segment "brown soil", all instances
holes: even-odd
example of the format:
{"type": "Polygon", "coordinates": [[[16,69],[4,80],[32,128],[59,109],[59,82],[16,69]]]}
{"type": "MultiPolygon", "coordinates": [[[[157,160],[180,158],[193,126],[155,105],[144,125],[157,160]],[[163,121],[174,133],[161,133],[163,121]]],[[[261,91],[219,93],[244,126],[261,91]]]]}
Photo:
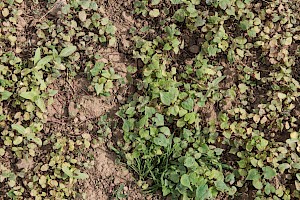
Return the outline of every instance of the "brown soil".
{"type": "MultiPolygon", "coordinates": [[[[92,138],[97,139],[97,124],[101,116],[106,115],[114,116],[120,102],[124,101],[128,89],[127,86],[117,87],[112,90],[114,94],[110,97],[100,97],[96,96],[85,75],[80,74],[74,78],[69,78],[66,72],[48,87],[50,89],[59,91],[53,98],[48,100],[47,113],[47,122],[44,129],[44,134],[50,134],[54,132],[60,132],[71,137],[88,132],[92,138]],[[95,128],[91,131],[88,131],[88,126],[92,124],[95,128]]],[[[88,180],[79,181],[78,189],[81,195],[77,199],[98,200],[102,200],[115,199],[117,190],[124,185],[122,192],[128,200],[163,199],[158,196],[147,196],[137,187],[135,177],[125,168],[124,164],[116,163],[116,156],[108,149],[107,145],[103,144],[98,146],[94,145],[92,149],[88,153],[94,158],[91,162],[91,167],[85,171],[89,176],[88,180]]],[[[114,68],[117,73],[124,77],[126,76],[126,67],[129,65],[136,65],[135,61],[130,59],[126,56],[130,54],[132,45],[128,31],[136,22],[130,13],[132,4],[131,0],[122,1],[112,0],[99,0],[99,5],[104,7],[105,15],[111,20],[117,28],[117,44],[114,48],[100,47],[99,46],[103,62],[114,68]]],[[[31,54],[37,43],[37,40],[34,27],[37,22],[50,18],[57,18],[60,14],[60,8],[69,0],[58,0],[46,9],[46,3],[42,1],[39,5],[34,4],[30,1],[23,1],[22,6],[23,14],[19,17],[17,26],[18,28],[17,33],[18,41],[15,52],[19,55],[26,58],[31,54]]],[[[32,167],[30,161],[24,161],[17,163],[17,168],[27,168],[29,171],[32,167]]],[[[2,157],[0,161],[4,166],[9,168],[9,157],[2,157]]],[[[109,138],[113,139],[122,137],[119,132],[114,132],[109,138]]],[[[112,141],[104,141],[107,143],[112,143],[112,141]]]]}
{"type": "MultiPolygon", "coordinates": [[[[58,93],[54,96],[52,104],[48,106],[48,130],[58,130],[62,129],[64,133],[70,132],[76,135],[87,131],[88,124],[92,124],[96,127],[100,117],[106,114],[113,116],[118,107],[118,102],[123,101],[127,90],[126,85],[119,88],[114,88],[112,97],[101,97],[95,96],[91,90],[90,83],[83,75],[70,80],[65,74],[50,86],[51,89],[58,90],[58,93]],[[75,133],[73,129],[80,129],[75,133]],[[117,99],[113,98],[117,95],[117,99]]],[[[115,199],[119,188],[123,187],[120,193],[124,195],[125,199],[139,200],[140,199],[154,199],[154,197],[144,195],[136,185],[136,181],[131,173],[122,165],[115,162],[116,158],[114,154],[109,151],[107,146],[104,144],[97,147],[94,145],[92,150],[88,153],[94,158],[91,163],[91,167],[85,171],[89,176],[88,180],[80,181],[78,188],[81,195],[77,199],[98,200],[102,200],[115,199]]],[[[121,7],[118,1],[99,2],[105,7],[106,15],[113,21],[118,30],[117,36],[118,40],[118,45],[113,48],[101,48],[99,52],[101,52],[102,61],[113,67],[117,73],[124,77],[126,76],[126,67],[133,63],[125,57],[131,44],[129,39],[128,30],[134,23],[133,19],[129,14],[125,12],[122,6],[126,5],[130,5],[123,2],[121,7]]],[[[122,136],[116,132],[108,137],[112,139],[122,136]]],[[[94,134],[97,130],[88,132],[94,138],[98,137],[94,134]]],[[[111,143],[111,141],[106,141],[106,143],[111,143]]]]}
{"type": "MultiPolygon", "coordinates": [[[[88,132],[87,128],[91,123],[97,129],[97,122],[99,121],[100,117],[106,114],[114,113],[118,106],[117,102],[111,97],[97,97],[88,91],[89,85],[87,80],[83,77],[71,80],[64,77],[53,83],[50,88],[58,90],[58,93],[54,96],[52,105],[48,105],[48,113],[46,134],[52,131],[59,131],[65,134],[69,134],[70,137],[88,132]],[[76,129],[80,131],[73,131],[76,129]]],[[[138,200],[139,199],[154,199],[145,195],[136,187],[136,182],[132,174],[122,165],[115,162],[116,158],[114,154],[110,152],[105,144],[99,145],[100,144],[92,146],[95,147],[88,152],[94,158],[91,163],[92,166],[88,169],[84,171],[89,174],[89,179],[81,181],[78,186],[81,196],[77,199],[98,200],[104,200],[113,199],[116,192],[120,186],[124,186],[122,192],[126,197],[126,199],[138,200]]],[[[97,130],[94,131],[88,131],[92,138],[97,138],[96,134],[97,130]]],[[[113,133],[109,138],[120,137],[113,133]]],[[[106,141],[107,143],[111,143],[110,141],[106,141]]]]}
{"type": "Polygon", "coordinates": [[[115,158],[113,154],[108,152],[106,147],[102,147],[96,149],[93,153],[95,157],[94,166],[89,170],[87,172],[90,178],[80,183],[79,187],[83,194],[83,199],[94,200],[104,200],[113,199],[115,196],[118,188],[123,185],[124,187],[121,193],[127,197],[126,199],[136,200],[143,199],[152,199],[151,196],[147,197],[140,192],[135,183],[132,174],[123,166],[119,165],[115,163],[115,158]]]}

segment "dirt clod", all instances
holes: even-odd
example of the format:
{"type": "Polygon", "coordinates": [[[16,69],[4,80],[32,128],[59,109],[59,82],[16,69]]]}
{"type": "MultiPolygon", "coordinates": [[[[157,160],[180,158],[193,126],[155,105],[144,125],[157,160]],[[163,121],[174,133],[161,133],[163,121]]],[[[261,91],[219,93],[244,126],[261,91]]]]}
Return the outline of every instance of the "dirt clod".
{"type": "Polygon", "coordinates": [[[189,51],[192,53],[196,54],[199,53],[200,49],[200,47],[196,45],[193,45],[189,47],[189,51]]]}

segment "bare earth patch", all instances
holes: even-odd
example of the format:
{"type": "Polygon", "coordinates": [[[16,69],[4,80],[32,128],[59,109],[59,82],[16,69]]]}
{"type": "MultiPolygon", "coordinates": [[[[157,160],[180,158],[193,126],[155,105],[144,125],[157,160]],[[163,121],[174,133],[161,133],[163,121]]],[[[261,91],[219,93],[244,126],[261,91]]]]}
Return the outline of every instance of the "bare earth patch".
{"type": "Polygon", "coordinates": [[[93,153],[95,157],[94,166],[86,172],[89,174],[89,179],[81,182],[79,186],[83,194],[83,199],[94,200],[105,200],[112,199],[116,193],[117,189],[122,185],[124,186],[123,190],[120,192],[127,197],[126,199],[136,200],[141,199],[151,199],[151,197],[146,198],[136,187],[132,174],[123,166],[116,164],[114,160],[114,155],[108,152],[105,147],[101,147],[96,149],[93,153]]]}
{"type": "MultiPolygon", "coordinates": [[[[88,81],[84,78],[79,78],[71,80],[67,80],[67,78],[62,78],[52,84],[51,89],[58,90],[58,93],[54,96],[52,105],[48,105],[48,118],[49,126],[48,130],[65,132],[66,133],[75,133],[70,137],[89,132],[92,138],[98,137],[91,130],[90,132],[85,128],[90,124],[96,125],[100,117],[116,109],[117,104],[112,97],[102,97],[94,96],[87,91],[89,86],[88,81]],[[76,133],[74,129],[80,129],[76,133]]],[[[81,181],[78,187],[81,195],[78,199],[97,200],[107,200],[113,198],[120,186],[124,186],[121,192],[129,199],[135,200],[140,199],[146,199],[146,198],[137,187],[133,176],[125,167],[115,163],[115,158],[114,154],[109,152],[108,148],[104,145],[97,144],[89,153],[94,158],[91,163],[92,166],[84,171],[89,175],[89,179],[81,181]]],[[[115,133],[110,137],[116,137],[115,133]]],[[[152,199],[150,196],[148,199],[152,199]]]]}

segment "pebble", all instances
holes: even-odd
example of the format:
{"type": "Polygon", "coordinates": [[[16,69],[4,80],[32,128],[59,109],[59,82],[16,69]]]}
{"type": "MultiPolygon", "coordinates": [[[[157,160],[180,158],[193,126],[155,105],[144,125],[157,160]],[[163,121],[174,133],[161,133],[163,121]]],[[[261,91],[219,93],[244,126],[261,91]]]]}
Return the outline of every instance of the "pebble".
{"type": "Polygon", "coordinates": [[[79,117],[80,121],[85,121],[86,119],[87,118],[83,115],[80,115],[79,117]]]}
{"type": "Polygon", "coordinates": [[[199,46],[195,45],[193,45],[189,47],[189,51],[192,53],[196,54],[199,53],[200,49],[199,46]]]}

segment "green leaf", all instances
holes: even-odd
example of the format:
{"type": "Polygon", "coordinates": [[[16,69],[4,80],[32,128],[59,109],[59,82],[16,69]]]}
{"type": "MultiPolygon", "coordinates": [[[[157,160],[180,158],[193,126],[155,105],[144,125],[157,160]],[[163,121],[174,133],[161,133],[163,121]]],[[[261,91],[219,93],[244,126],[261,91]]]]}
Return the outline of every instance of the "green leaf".
{"type": "Polygon", "coordinates": [[[228,190],[228,186],[223,182],[225,181],[219,180],[215,181],[214,183],[217,189],[218,190],[222,192],[226,192],[224,191],[228,190]]]}
{"type": "Polygon", "coordinates": [[[33,101],[38,97],[38,93],[34,91],[29,91],[31,92],[24,92],[20,93],[20,97],[25,98],[23,99],[27,99],[33,101]]]}
{"type": "Polygon", "coordinates": [[[67,57],[73,54],[77,49],[77,47],[72,45],[67,47],[66,47],[60,52],[59,56],[62,57],[67,57]]]}
{"type": "Polygon", "coordinates": [[[248,20],[242,20],[244,21],[240,21],[240,28],[245,31],[250,28],[250,25],[248,20]]]}
{"type": "Polygon", "coordinates": [[[184,174],[183,174],[180,180],[180,182],[183,186],[188,187],[191,191],[192,189],[190,184],[189,175],[185,174],[184,174]]]}
{"type": "Polygon", "coordinates": [[[89,178],[89,175],[88,174],[79,172],[79,173],[76,174],[78,175],[73,176],[73,178],[78,179],[85,179],[89,178]]]}
{"type": "Polygon", "coordinates": [[[252,169],[250,170],[249,170],[246,180],[255,180],[260,179],[260,175],[257,169],[252,169]]]}
{"type": "Polygon", "coordinates": [[[195,5],[191,4],[190,3],[186,9],[188,12],[189,13],[189,17],[193,17],[193,18],[198,16],[198,13],[196,7],[195,9],[195,5]]]}
{"type": "Polygon", "coordinates": [[[108,92],[113,88],[113,84],[112,80],[107,80],[107,82],[105,84],[104,88],[106,92],[108,92]]]}
{"type": "Polygon", "coordinates": [[[72,177],[73,177],[73,173],[68,166],[64,165],[62,168],[62,170],[67,176],[72,177]]]}
{"type": "Polygon", "coordinates": [[[137,127],[140,129],[145,126],[148,126],[148,116],[146,115],[142,117],[137,123],[137,127]]]}
{"type": "Polygon", "coordinates": [[[168,51],[172,49],[172,47],[169,43],[165,43],[163,50],[164,50],[168,51]]]}
{"type": "Polygon", "coordinates": [[[262,168],[264,177],[266,179],[271,179],[276,176],[276,173],[274,169],[269,166],[264,167],[262,168]]]}
{"type": "Polygon", "coordinates": [[[102,94],[103,93],[104,85],[105,84],[100,84],[96,83],[94,87],[95,87],[96,93],[98,95],[102,94]]]}
{"type": "Polygon", "coordinates": [[[179,119],[177,122],[177,127],[182,128],[180,127],[184,127],[186,123],[183,119],[179,119]]]}
{"type": "MultiPolygon", "coordinates": [[[[90,6],[89,7],[95,11],[97,11],[98,7],[98,3],[96,1],[92,1],[91,3],[90,1],[90,6]]],[[[69,5],[68,3],[67,5],[69,5]]]]}
{"type": "Polygon", "coordinates": [[[194,100],[192,98],[188,98],[188,99],[181,103],[181,106],[185,109],[189,111],[192,111],[194,107],[194,100]]]}
{"type": "Polygon", "coordinates": [[[87,15],[85,11],[83,10],[84,11],[80,11],[78,12],[78,16],[80,20],[80,21],[85,22],[87,18],[87,15]]]}
{"type": "Polygon", "coordinates": [[[22,136],[18,136],[14,139],[13,144],[15,145],[19,145],[21,142],[22,144],[23,138],[22,136]]]}
{"type": "Polygon", "coordinates": [[[42,112],[46,112],[47,111],[45,106],[44,101],[42,98],[38,98],[35,102],[35,104],[39,107],[42,112]]]}
{"type": "Polygon", "coordinates": [[[27,132],[26,131],[25,129],[22,125],[16,124],[12,124],[11,126],[13,130],[15,130],[19,133],[23,135],[27,132]]]}
{"type": "Polygon", "coordinates": [[[152,0],[151,4],[154,5],[158,5],[160,2],[160,0],[152,0]]]}
{"type": "Polygon", "coordinates": [[[191,157],[187,157],[184,162],[184,165],[188,168],[190,168],[196,165],[196,163],[195,158],[191,157]]]}
{"type": "Polygon", "coordinates": [[[0,91],[1,97],[2,102],[4,100],[8,100],[13,93],[10,92],[5,90],[5,91],[1,92],[0,91]]]}
{"type": "Polygon", "coordinates": [[[155,138],[154,137],[153,141],[155,144],[160,146],[167,147],[169,142],[168,141],[168,140],[164,134],[161,133],[157,135],[159,136],[155,138]]]}
{"type": "Polygon", "coordinates": [[[137,67],[131,66],[131,65],[127,67],[127,71],[128,73],[133,74],[137,72],[137,67]]]}
{"type": "Polygon", "coordinates": [[[184,109],[180,109],[182,110],[179,110],[179,115],[180,117],[185,116],[188,112],[188,111],[184,109]]]}
{"type": "Polygon", "coordinates": [[[252,181],[253,186],[257,189],[260,190],[263,188],[263,185],[260,179],[256,179],[252,181]]]}
{"type": "Polygon", "coordinates": [[[214,45],[209,45],[207,49],[207,51],[210,57],[211,56],[216,56],[217,52],[218,54],[219,49],[214,45]]]}
{"type": "Polygon", "coordinates": [[[230,49],[228,52],[227,57],[228,61],[231,63],[235,61],[235,54],[234,50],[230,49]]]}
{"type": "Polygon", "coordinates": [[[145,109],[145,115],[149,116],[147,117],[152,117],[156,112],[155,108],[146,106],[145,109]]]}
{"type": "Polygon", "coordinates": [[[157,113],[154,115],[156,116],[151,119],[155,122],[155,126],[164,126],[164,116],[158,113],[157,113]]]}
{"type": "Polygon", "coordinates": [[[80,4],[83,9],[88,9],[90,7],[91,3],[91,1],[89,0],[85,0],[81,1],[75,1],[78,2],[79,6],[80,4]]]}
{"type": "Polygon", "coordinates": [[[178,4],[182,3],[182,0],[171,0],[171,3],[174,4],[178,4]]]}
{"type": "Polygon", "coordinates": [[[218,84],[227,76],[221,76],[213,80],[211,84],[213,88],[214,86],[214,88],[218,87],[218,84]]]}
{"type": "Polygon", "coordinates": [[[300,180],[300,173],[298,173],[297,172],[296,177],[298,180],[299,182],[300,180]]]}
{"type": "Polygon", "coordinates": [[[170,114],[176,116],[179,112],[179,106],[175,105],[177,106],[172,106],[168,108],[168,113],[167,111],[168,115],[170,114]]]}
{"type": "Polygon", "coordinates": [[[115,46],[117,39],[116,41],[116,37],[112,37],[109,39],[109,43],[108,46],[110,47],[114,47],[114,44],[115,46]]]}
{"type": "Polygon", "coordinates": [[[203,178],[203,182],[202,180],[201,182],[198,186],[196,190],[196,195],[195,200],[203,200],[207,199],[208,188],[208,184],[207,186],[206,181],[205,182],[203,178]]]}
{"type": "Polygon", "coordinates": [[[126,110],[125,114],[133,116],[136,112],[135,111],[135,107],[130,107],[126,110]]]}
{"type": "Polygon", "coordinates": [[[241,93],[243,94],[244,93],[247,91],[248,87],[246,84],[242,83],[238,85],[239,88],[241,93]]]}
{"type": "Polygon", "coordinates": [[[245,8],[245,4],[240,0],[238,0],[237,2],[236,0],[237,7],[241,9],[244,9],[245,8]]]}
{"type": "Polygon", "coordinates": [[[281,100],[285,99],[287,96],[286,94],[279,92],[278,93],[278,98],[281,100]]]}
{"type": "Polygon", "coordinates": [[[174,95],[170,92],[160,92],[160,96],[161,102],[165,105],[170,106],[170,105],[174,98],[174,95]]]}
{"type": "Polygon", "coordinates": [[[162,127],[158,130],[160,130],[160,133],[161,131],[164,135],[169,136],[171,135],[170,129],[167,127],[162,127]]]}
{"type": "Polygon", "coordinates": [[[37,137],[33,137],[32,140],[33,141],[40,146],[42,146],[42,140],[41,139],[37,137]]]}
{"type": "Polygon", "coordinates": [[[300,163],[292,163],[291,166],[293,168],[300,170],[300,163]]]}
{"type": "Polygon", "coordinates": [[[130,122],[129,120],[123,120],[123,123],[122,128],[124,132],[129,132],[131,127],[130,122]]]}
{"type": "Polygon", "coordinates": [[[108,24],[109,22],[109,18],[105,17],[101,19],[101,24],[104,26],[108,24]]]}
{"type": "Polygon", "coordinates": [[[41,49],[39,48],[37,48],[35,52],[34,58],[33,62],[34,60],[34,64],[35,66],[38,62],[39,61],[41,60],[41,49]]]}
{"type": "Polygon", "coordinates": [[[173,18],[179,22],[183,22],[185,20],[186,14],[184,9],[179,9],[174,13],[173,18]]]}
{"type": "Polygon", "coordinates": [[[282,42],[283,45],[287,45],[287,46],[292,44],[293,40],[293,38],[291,37],[287,37],[289,38],[284,39],[282,42]]]}
{"type": "Polygon", "coordinates": [[[42,68],[51,61],[53,60],[53,56],[51,55],[44,57],[37,62],[35,69],[38,70],[42,68]]]}
{"type": "Polygon", "coordinates": [[[260,141],[260,143],[257,143],[256,146],[259,151],[263,151],[267,146],[268,144],[268,140],[262,138],[260,141]]]}
{"type": "Polygon", "coordinates": [[[154,9],[150,11],[149,14],[150,16],[154,18],[159,16],[160,15],[160,11],[158,9],[154,9]]]}
{"type": "Polygon", "coordinates": [[[190,124],[194,123],[196,119],[196,113],[192,112],[191,113],[187,113],[184,117],[184,121],[188,122],[190,124]]]}
{"type": "Polygon", "coordinates": [[[198,16],[195,20],[195,27],[197,27],[205,25],[206,21],[205,19],[204,19],[200,16],[198,16]]]}
{"type": "Polygon", "coordinates": [[[106,28],[106,33],[113,35],[114,35],[116,31],[116,27],[112,25],[107,25],[106,28]]]}
{"type": "Polygon", "coordinates": [[[5,149],[1,148],[0,149],[0,156],[1,158],[4,154],[5,156],[5,149]]]}
{"type": "Polygon", "coordinates": [[[264,190],[267,195],[272,194],[270,193],[275,193],[276,190],[274,186],[269,183],[267,183],[264,190]]]}
{"type": "Polygon", "coordinates": [[[50,89],[49,91],[48,89],[49,95],[49,96],[53,97],[54,96],[58,93],[58,90],[54,90],[50,89]]]}
{"type": "Polygon", "coordinates": [[[279,165],[278,168],[280,173],[284,173],[285,170],[290,168],[290,164],[286,163],[283,163],[279,165]]]}

